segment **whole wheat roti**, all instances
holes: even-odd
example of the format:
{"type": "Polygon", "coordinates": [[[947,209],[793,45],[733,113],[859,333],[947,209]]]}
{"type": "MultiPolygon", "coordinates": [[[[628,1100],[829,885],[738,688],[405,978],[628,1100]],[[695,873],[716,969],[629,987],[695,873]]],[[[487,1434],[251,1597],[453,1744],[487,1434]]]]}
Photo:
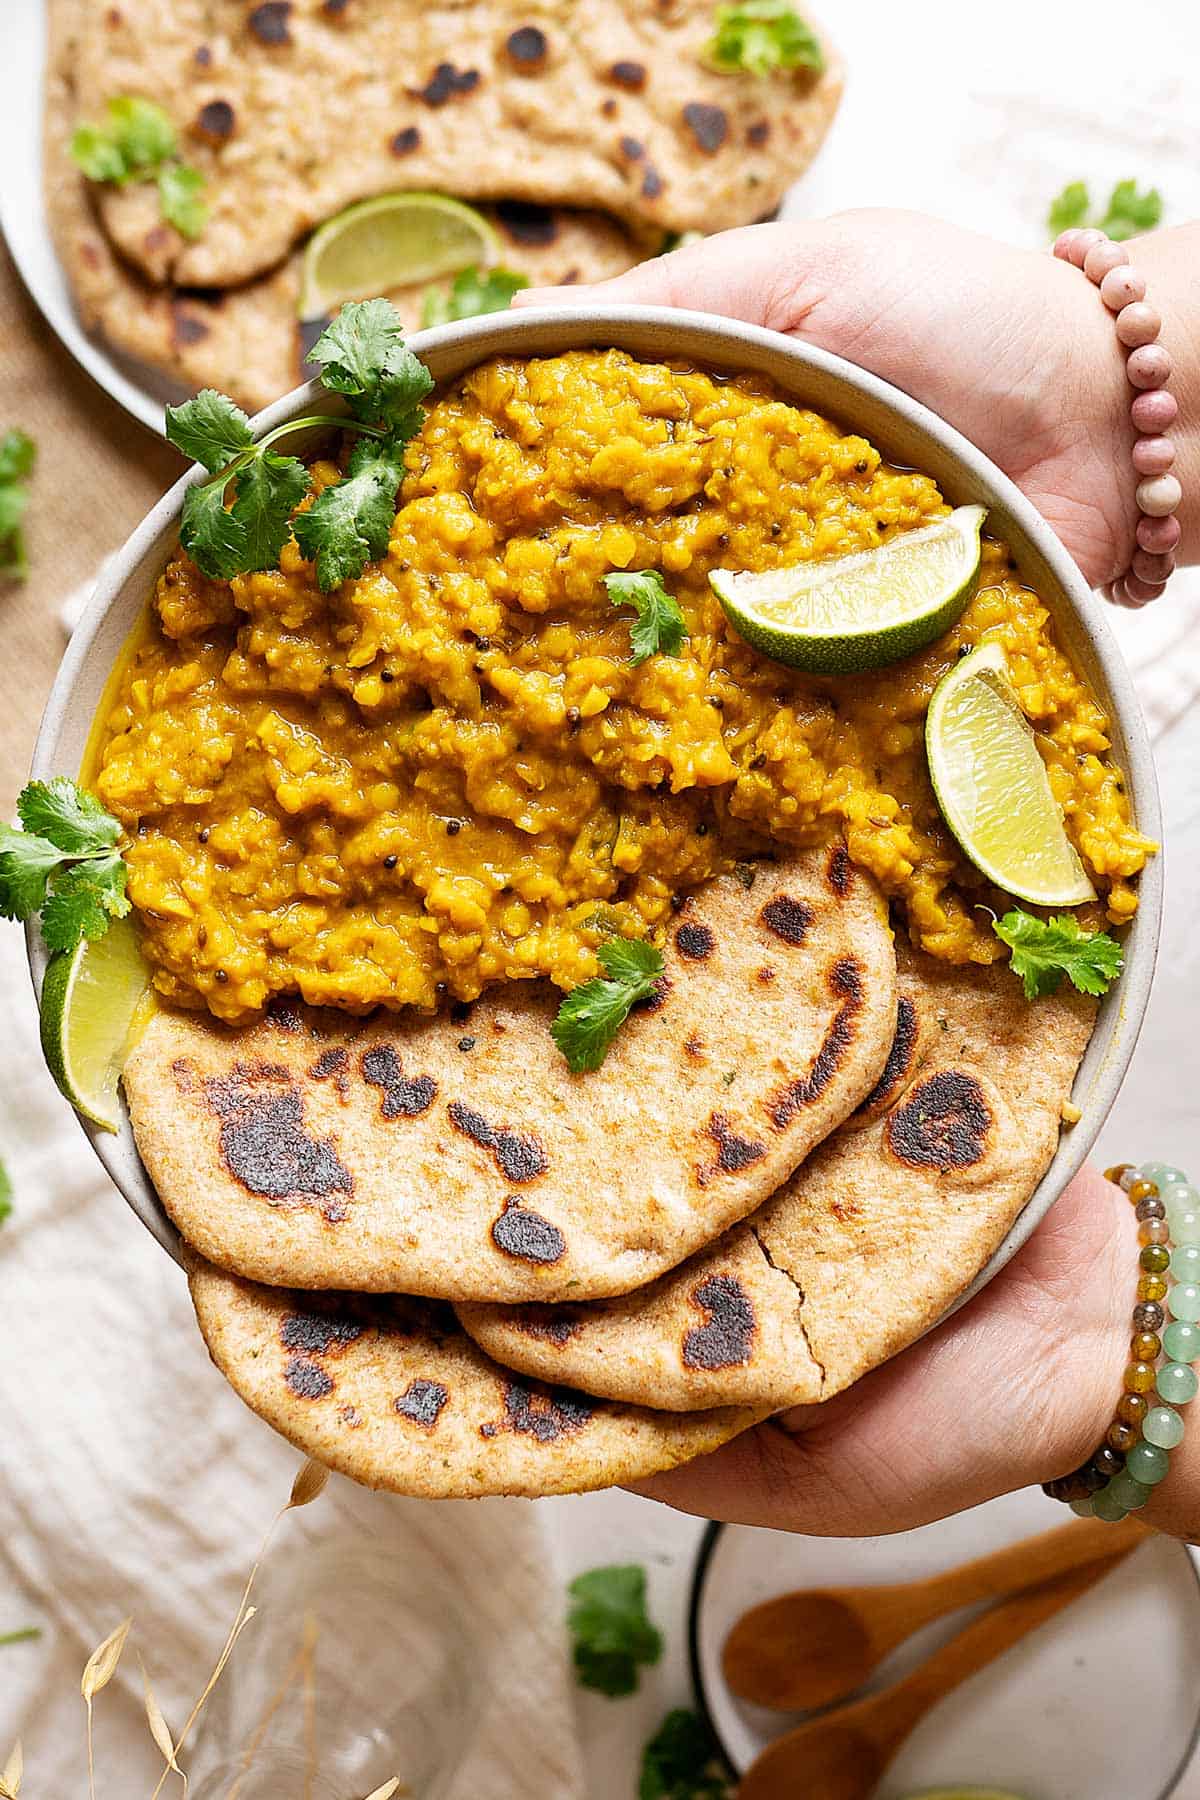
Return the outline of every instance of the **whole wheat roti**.
{"type": "Polygon", "coordinates": [[[840,96],[841,76],[832,59],[825,74],[719,75],[702,66],[698,54],[712,32],[713,0],[388,0],[278,0],[260,6],[203,0],[122,0],[119,7],[88,3],[80,15],[76,68],[77,119],[100,122],[109,97],[132,92],[157,100],[177,123],[187,158],[207,176],[208,226],[191,244],[162,223],[152,183],[99,192],[105,229],[122,253],[154,282],[227,287],[277,266],[311,229],[356,199],[402,187],[596,209],[670,230],[717,230],[770,214],[819,148],[840,96]]]}
{"type": "Polygon", "coordinates": [[[577,1307],[460,1307],[460,1320],[490,1354],[524,1373],[585,1386],[592,1392],[678,1409],[743,1403],[779,1407],[828,1398],[907,1345],[938,1319],[982,1267],[1027,1201],[1057,1146],[1062,1109],[1094,1023],[1095,1003],[1071,992],[1029,1004],[1008,967],[954,969],[902,946],[895,1037],[883,1077],[861,1109],[795,1173],[759,1212],[708,1250],[634,1295],[577,1307]]]}
{"type": "Polygon", "coordinates": [[[239,1280],[197,1260],[188,1274],[197,1318],[214,1362],[245,1402],[269,1424],[308,1454],[366,1486],[427,1498],[565,1494],[624,1483],[674,1466],[716,1448],[764,1415],[738,1408],[676,1415],[610,1402],[524,1380],[490,1361],[458,1327],[449,1306],[397,1296],[377,1298],[267,1288],[239,1280]]]}
{"type": "Polygon", "coordinates": [[[601,1070],[573,1077],[549,1033],[560,995],[519,982],[488,991],[466,1015],[377,1014],[366,1021],[285,1006],[250,1029],[233,1030],[199,1014],[159,1012],[125,1064],[124,1082],[138,1148],[167,1210],[186,1240],[217,1265],[274,1285],[419,1293],[453,1299],[554,1300],[625,1292],[664,1272],[752,1211],[858,1103],[879,1075],[891,1040],[895,1003],[895,948],[879,894],[838,845],[715,879],[689,899],[673,924],[664,952],[665,974],[654,997],[627,1020],[601,1070]]]}
{"type": "MultiPolygon", "coordinates": [[[[306,351],[325,320],[302,328],[298,320],[302,257],[298,251],[276,269],[235,289],[199,291],[154,285],[117,254],[102,229],[89,185],[69,158],[69,142],[76,109],[74,94],[75,28],[80,0],[51,0],[52,41],[45,114],[44,165],[47,214],[57,250],[69,279],[84,328],[101,334],[111,346],[188,388],[216,387],[253,413],[303,381],[306,351]]],[[[623,272],[657,247],[605,214],[513,204],[483,207],[500,237],[502,263],[536,285],[599,281],[623,272]]],[[[407,330],[418,329],[427,285],[448,290],[452,278],[387,291],[407,330]]]]}

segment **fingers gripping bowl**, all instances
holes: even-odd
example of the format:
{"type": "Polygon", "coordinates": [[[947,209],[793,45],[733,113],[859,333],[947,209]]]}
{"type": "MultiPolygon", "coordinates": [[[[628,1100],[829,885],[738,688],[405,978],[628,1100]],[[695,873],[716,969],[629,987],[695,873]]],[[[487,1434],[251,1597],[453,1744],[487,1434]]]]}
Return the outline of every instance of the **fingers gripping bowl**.
{"type": "MultiPolygon", "coordinates": [[[[1140,832],[1157,837],[1158,804],[1149,746],[1127,673],[1092,596],[1057,540],[1014,486],[956,433],[905,396],[848,364],[781,337],[728,321],[654,309],[608,308],[585,313],[553,310],[487,317],[421,335],[410,341],[440,386],[496,356],[535,357],[611,346],[649,363],[670,360],[701,370],[766,377],[784,399],[832,418],[869,440],[894,466],[918,469],[936,482],[949,506],[988,508],[988,531],[1007,543],[1021,575],[1048,606],[1057,639],[1108,715],[1113,758],[1125,772],[1133,817],[1140,832]]],[[[41,777],[81,768],[91,722],[101,706],[109,676],[176,541],[182,497],[190,476],[165,497],[115,561],[72,642],[50,700],[36,750],[34,774],[41,777]]],[[[1125,972],[1104,1001],[1073,1091],[1081,1119],[1063,1139],[1024,1210],[968,1292],[990,1278],[1035,1226],[1084,1157],[1113,1099],[1134,1046],[1149,991],[1161,905],[1161,863],[1152,857],[1140,878],[1137,911],[1124,942],[1125,972]]],[[[90,1131],[96,1150],[139,1217],[173,1255],[181,1255],[180,1243],[139,1160],[126,1113],[116,1136],[90,1131]]],[[[314,394],[304,388],[259,417],[260,430],[311,412],[314,394]]],[[[28,938],[35,982],[40,983],[46,959],[35,930],[28,938]]]]}

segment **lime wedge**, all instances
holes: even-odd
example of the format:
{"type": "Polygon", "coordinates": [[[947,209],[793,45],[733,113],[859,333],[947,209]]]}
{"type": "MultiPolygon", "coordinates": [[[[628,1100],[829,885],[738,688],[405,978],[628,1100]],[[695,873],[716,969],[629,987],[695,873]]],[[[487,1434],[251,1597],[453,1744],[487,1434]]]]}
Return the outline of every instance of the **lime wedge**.
{"type": "Polygon", "coordinates": [[[491,224],[474,208],[448,196],[431,192],[409,192],[381,195],[352,205],[323,224],[308,241],[304,256],[300,316],[304,320],[321,318],[348,300],[376,297],[399,287],[429,282],[473,265],[487,267],[499,260],[500,242],[491,224]]]}
{"type": "Polygon", "coordinates": [[[131,919],[115,920],[103,937],[93,941],[82,940],[76,948],[56,955],[47,968],[41,996],[41,1039],[44,1056],[57,1085],[78,1112],[94,1124],[113,1133],[119,1128],[118,1080],[127,1053],[150,1008],[150,972],[141,954],[131,919]]]}
{"type": "Polygon", "coordinates": [[[1043,906],[1075,906],[1095,898],[1094,889],[1068,836],[1035,737],[1011,686],[1005,654],[999,643],[987,642],[965,657],[945,675],[933,693],[926,720],[926,749],[935,794],[943,816],[967,857],[989,880],[1016,897],[1043,906]]]}
{"type": "Polygon", "coordinates": [[[986,509],[964,505],[939,521],[864,552],[757,573],[714,570],[709,580],[731,623],[743,638],[775,660],[814,673],[855,673],[884,666],[924,648],[956,621],[976,587],[980,562],[980,534],[986,509]]]}

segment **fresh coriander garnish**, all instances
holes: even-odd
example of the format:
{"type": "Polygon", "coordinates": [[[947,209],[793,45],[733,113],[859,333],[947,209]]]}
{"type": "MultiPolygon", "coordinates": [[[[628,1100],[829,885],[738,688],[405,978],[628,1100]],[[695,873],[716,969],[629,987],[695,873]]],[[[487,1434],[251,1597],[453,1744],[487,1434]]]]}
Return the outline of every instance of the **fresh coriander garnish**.
{"type": "Polygon", "coordinates": [[[692,1710],[681,1708],[670,1711],[644,1748],[637,1800],[726,1800],[730,1787],[715,1739],[705,1722],[692,1710]]]}
{"type": "Polygon", "coordinates": [[[91,181],[123,187],[136,180],[156,180],[161,216],[188,240],[198,238],[207,224],[208,212],[204,199],[205,176],[179,157],[177,134],[169,115],[159,105],[138,96],[120,96],[108,102],[106,126],[80,125],[72,136],[71,151],[75,163],[91,181]]]}
{"type": "Polygon", "coordinates": [[[353,417],[314,415],[285,422],[256,442],[247,415],[226,396],[207,388],[179,407],[166,408],[166,435],[182,452],[212,472],[212,480],[191,486],[185,495],[180,534],[182,544],[204,574],[219,580],[275,566],[292,531],[304,556],[315,563],[319,587],[325,592],[360,574],[370,559],[385,554],[393,518],[395,494],[402,478],[404,445],[419,430],[424,414],[420,403],[434,384],[423,364],[405,345],[399,316],[388,301],[375,300],[345,306],[311,351],[325,387],[346,397],[353,417]],[[288,433],[316,429],[357,431],[361,439],[352,452],[346,477],[324,489],[308,510],[292,518],[310,488],[310,473],[301,460],[273,452],[271,446],[288,433]]]}
{"type": "Polygon", "coordinates": [[[806,22],[786,0],[743,0],[739,3],[717,5],[714,16],[714,34],[705,47],[705,60],[721,73],[747,72],[761,76],[804,68],[820,74],[826,65],[819,40],[806,22]]]}
{"type": "Polygon", "coordinates": [[[655,981],[664,973],[662,954],[642,940],[615,937],[599,947],[597,954],[605,975],[582,983],[564,997],[550,1031],[573,1074],[599,1069],[616,1035],[636,1003],[649,997],[655,990],[655,981]]]}
{"type": "Polygon", "coordinates": [[[23,579],[27,571],[27,564],[22,525],[28,503],[28,491],[23,481],[32,473],[36,457],[34,441],[21,430],[11,429],[0,440],[0,572],[14,579],[23,579]]]}
{"type": "Polygon", "coordinates": [[[568,1628],[573,1640],[573,1662],[580,1684],[613,1698],[636,1692],[639,1666],[656,1664],[662,1653],[662,1637],[646,1615],[646,1570],[637,1564],[597,1567],[581,1574],[569,1584],[568,1628]]]}
{"type": "Polygon", "coordinates": [[[677,655],[688,635],[685,619],[675,599],[667,593],[660,574],[656,570],[616,572],[605,575],[604,580],[612,605],[633,605],[637,616],[631,625],[632,665],[638,666],[656,652],[677,655]]]}
{"type": "Polygon", "coordinates": [[[0,1634],[0,1647],[28,1641],[33,1641],[41,1638],[42,1634],[40,1627],[30,1626],[0,1634]]]}
{"type": "Polygon", "coordinates": [[[1047,215],[1049,234],[1056,236],[1064,230],[1092,223],[1115,241],[1123,241],[1139,233],[1153,229],[1160,223],[1163,210],[1162,196],[1154,187],[1142,192],[1134,179],[1117,182],[1111,192],[1105,211],[1100,216],[1092,217],[1092,205],[1088,185],[1081,180],[1067,184],[1052,202],[1047,215]]]}
{"type": "Polygon", "coordinates": [[[473,265],[457,275],[448,293],[435,288],[427,289],[423,301],[421,323],[424,329],[480,315],[506,310],[515,294],[529,285],[527,277],[508,269],[498,268],[485,271],[473,265]]]}
{"type": "MultiPolygon", "coordinates": [[[[12,1183],[5,1164],[0,1159],[0,1226],[11,1216],[13,1191],[12,1183]]],[[[7,1641],[0,1637],[0,1643],[7,1641]]]]}
{"type": "Polygon", "coordinates": [[[64,776],[47,782],[30,782],[18,797],[18,811],[22,830],[0,823],[0,916],[24,921],[40,911],[43,938],[51,950],[72,950],[82,938],[95,939],[104,935],[112,919],[124,916],[131,908],[125,892],[127,869],[117,847],[121,827],[94,796],[64,776]]]}
{"type": "Polygon", "coordinates": [[[1091,995],[1103,995],[1123,970],[1123,953],[1120,945],[1106,933],[1086,933],[1071,914],[1059,914],[1047,922],[1017,907],[992,924],[997,936],[1010,948],[1012,971],[1023,979],[1025,996],[1028,1001],[1056,992],[1064,974],[1079,991],[1091,995]]]}

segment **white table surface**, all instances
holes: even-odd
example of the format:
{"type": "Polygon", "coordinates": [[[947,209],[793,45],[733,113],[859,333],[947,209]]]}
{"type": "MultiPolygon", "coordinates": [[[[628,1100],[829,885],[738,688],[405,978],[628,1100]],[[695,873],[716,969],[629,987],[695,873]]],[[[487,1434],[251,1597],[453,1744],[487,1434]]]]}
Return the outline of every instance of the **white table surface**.
{"type": "MultiPolygon", "coordinates": [[[[1088,178],[1097,192],[1126,175],[1160,186],[1168,202],[1167,222],[1200,215],[1200,10],[1189,0],[1144,0],[1136,10],[1109,0],[1008,0],[1001,19],[949,0],[913,0],[904,8],[872,2],[856,8],[823,8],[851,69],[845,102],[823,155],[793,195],[788,210],[808,216],[860,205],[900,205],[931,211],[1014,241],[1039,244],[1048,200],[1070,179],[1088,178]],[[1143,60],[1127,55],[1135,11],[1137,36],[1157,51],[1143,60]]],[[[1097,1147],[1100,1161],[1152,1156],[1200,1168],[1200,1126],[1195,1095],[1200,983],[1200,703],[1188,710],[1185,688],[1182,717],[1157,743],[1169,855],[1166,912],[1158,982],[1131,1073],[1097,1147]]],[[[651,1613],[667,1636],[667,1652],[633,1699],[614,1701],[581,1693],[578,1705],[593,1800],[621,1800],[636,1793],[640,1747],[670,1706],[690,1703],[686,1655],[686,1608],[692,1566],[703,1524],[632,1496],[611,1493],[539,1502],[563,1576],[606,1562],[642,1561],[648,1570],[651,1613]]],[[[1177,1800],[1200,1800],[1200,1759],[1177,1789],[1177,1800]]],[[[1200,585],[1193,577],[1176,604],[1200,618],[1200,585]]],[[[1118,1712],[1131,1702],[1125,1690],[1111,1697],[1118,1712]]],[[[1135,621],[1120,620],[1125,643],[1135,621]]]]}

